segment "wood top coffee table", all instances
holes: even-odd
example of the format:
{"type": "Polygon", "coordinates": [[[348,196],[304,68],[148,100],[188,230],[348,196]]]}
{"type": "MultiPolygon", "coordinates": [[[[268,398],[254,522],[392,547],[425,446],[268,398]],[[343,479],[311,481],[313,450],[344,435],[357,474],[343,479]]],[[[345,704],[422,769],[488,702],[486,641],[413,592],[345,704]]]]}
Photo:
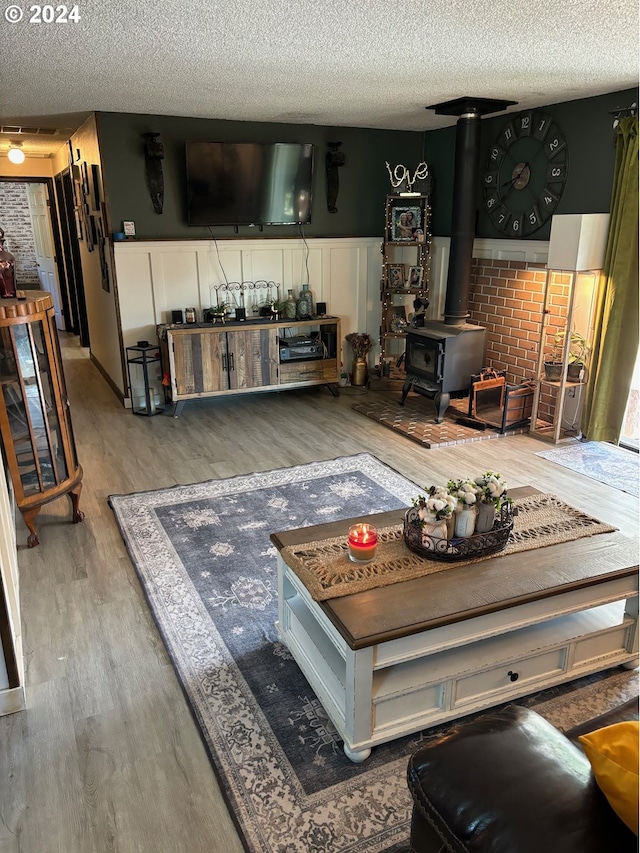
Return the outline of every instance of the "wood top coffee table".
{"type": "MultiPolygon", "coordinates": [[[[346,534],[354,519],[271,534],[278,551],[279,634],[300,667],[344,741],[344,752],[353,762],[365,761],[374,745],[591,673],[619,665],[634,667],[638,661],[638,542],[618,533],[603,534],[520,553],[494,557],[475,564],[454,567],[435,574],[318,603],[282,557],[282,548],[346,534]]],[[[402,523],[404,509],[362,518],[380,527],[402,523]]],[[[532,488],[512,490],[514,498],[536,493],[532,488]]]]}

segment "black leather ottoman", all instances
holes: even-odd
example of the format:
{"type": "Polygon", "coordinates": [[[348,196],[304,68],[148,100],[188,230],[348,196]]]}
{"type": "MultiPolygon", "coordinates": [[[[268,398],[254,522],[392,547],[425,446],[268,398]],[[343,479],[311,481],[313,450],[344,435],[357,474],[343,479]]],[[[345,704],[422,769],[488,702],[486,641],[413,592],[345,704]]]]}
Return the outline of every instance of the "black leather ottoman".
{"type": "Polygon", "coordinates": [[[616,815],[595,783],[588,760],[570,738],[621,720],[638,718],[637,701],[621,706],[618,713],[599,718],[565,736],[535,712],[518,706],[509,706],[471,721],[462,721],[453,731],[418,750],[409,760],[408,783],[414,802],[411,832],[411,850],[415,853],[440,853],[444,851],[488,853],[629,853],[638,853],[638,839],[616,815]]]}

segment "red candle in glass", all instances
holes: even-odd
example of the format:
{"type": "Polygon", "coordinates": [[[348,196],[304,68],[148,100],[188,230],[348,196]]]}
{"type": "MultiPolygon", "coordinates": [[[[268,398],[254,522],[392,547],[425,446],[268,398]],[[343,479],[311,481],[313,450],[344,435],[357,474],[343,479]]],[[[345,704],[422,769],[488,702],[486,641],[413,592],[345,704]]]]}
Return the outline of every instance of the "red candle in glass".
{"type": "Polygon", "coordinates": [[[370,562],[375,557],[378,541],[377,529],[373,525],[366,523],[360,523],[350,527],[348,541],[350,559],[355,562],[370,562]]]}

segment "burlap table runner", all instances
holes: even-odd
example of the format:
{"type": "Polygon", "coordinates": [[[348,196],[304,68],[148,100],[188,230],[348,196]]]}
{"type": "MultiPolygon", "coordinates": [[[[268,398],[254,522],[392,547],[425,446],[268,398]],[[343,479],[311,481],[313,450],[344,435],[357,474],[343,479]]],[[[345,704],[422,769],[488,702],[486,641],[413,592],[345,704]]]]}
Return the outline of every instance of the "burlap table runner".
{"type": "Polygon", "coordinates": [[[594,518],[568,505],[552,494],[538,494],[513,501],[519,512],[515,517],[513,530],[506,548],[497,554],[450,563],[427,559],[410,551],[404,543],[402,526],[396,525],[378,529],[379,543],[375,560],[370,563],[358,564],[349,560],[346,529],[343,536],[282,548],[282,557],[304,584],[317,602],[399,582],[489,559],[613,531],[617,529],[594,518]]]}

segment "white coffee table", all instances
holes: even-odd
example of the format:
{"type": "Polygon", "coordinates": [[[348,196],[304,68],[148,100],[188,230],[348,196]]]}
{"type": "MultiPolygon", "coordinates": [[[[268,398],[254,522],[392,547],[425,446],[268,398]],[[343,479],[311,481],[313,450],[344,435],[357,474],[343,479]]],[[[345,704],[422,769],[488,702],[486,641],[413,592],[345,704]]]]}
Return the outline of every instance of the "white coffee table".
{"type": "MultiPolygon", "coordinates": [[[[373,746],[584,675],[620,665],[635,667],[638,661],[638,542],[618,533],[604,534],[450,569],[424,577],[318,603],[281,556],[282,548],[341,535],[354,519],[271,534],[278,551],[279,634],[300,667],[343,740],[345,753],[354,763],[367,759],[373,746]]],[[[402,523],[403,510],[367,517],[379,527],[402,523]]],[[[514,497],[535,493],[532,488],[513,490],[514,497]]]]}

